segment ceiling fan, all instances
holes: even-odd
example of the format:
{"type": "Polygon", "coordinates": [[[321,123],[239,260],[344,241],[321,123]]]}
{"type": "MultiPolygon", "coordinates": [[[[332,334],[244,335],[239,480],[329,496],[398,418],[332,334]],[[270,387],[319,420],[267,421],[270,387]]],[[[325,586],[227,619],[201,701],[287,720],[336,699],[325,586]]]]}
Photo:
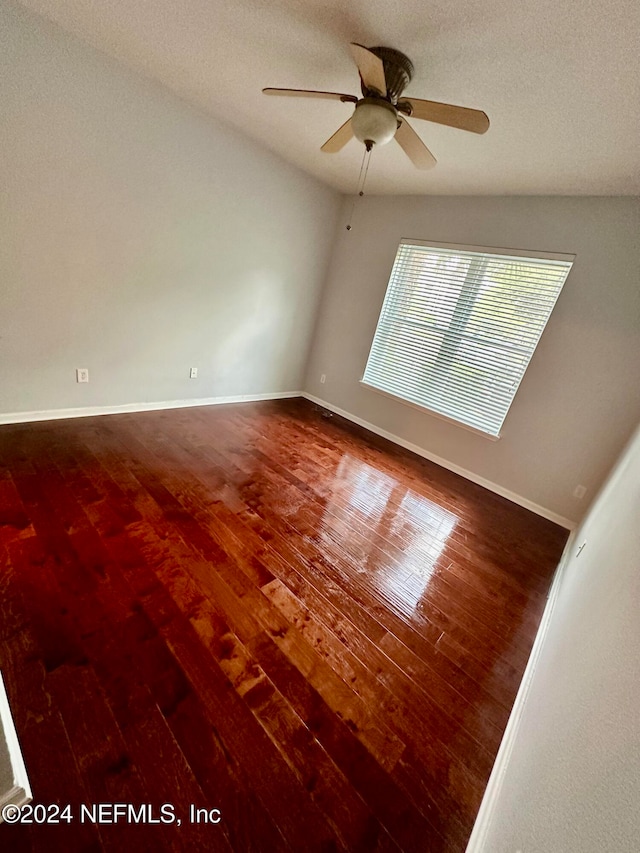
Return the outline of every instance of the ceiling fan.
{"type": "Polygon", "coordinates": [[[369,48],[352,42],[351,52],[359,71],[363,98],[359,98],[353,95],[311,90],[268,88],[263,89],[264,94],[291,97],[333,99],[355,104],[354,114],[320,147],[323,152],[338,153],[354,135],[370,151],[373,146],[385,144],[395,138],[415,166],[420,169],[435,167],[436,159],[407,121],[408,117],[429,121],[480,134],[485,133],[489,127],[489,119],[483,111],[438,102],[401,96],[413,76],[413,64],[404,54],[394,49],[382,46],[369,48]]]}

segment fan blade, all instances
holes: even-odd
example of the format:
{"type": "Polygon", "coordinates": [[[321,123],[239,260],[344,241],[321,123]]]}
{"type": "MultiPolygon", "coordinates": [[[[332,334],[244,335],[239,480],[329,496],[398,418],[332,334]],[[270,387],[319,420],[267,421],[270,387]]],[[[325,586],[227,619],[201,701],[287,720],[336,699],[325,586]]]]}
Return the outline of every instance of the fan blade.
{"type": "Polygon", "coordinates": [[[353,137],[353,132],[350,118],[321,146],[321,150],[327,153],[338,153],[353,137]]]}
{"type": "Polygon", "coordinates": [[[442,103],[427,100],[411,98],[403,98],[402,102],[397,105],[400,110],[404,103],[408,102],[411,108],[409,115],[413,118],[425,120],[480,134],[485,133],[489,127],[489,118],[483,111],[442,103]]]}
{"type": "Polygon", "coordinates": [[[262,90],[263,94],[290,97],[295,97],[314,98],[339,100],[343,102],[348,102],[357,103],[358,98],[352,95],[338,93],[308,90],[271,88],[265,88],[262,90]]]}
{"type": "Polygon", "coordinates": [[[401,120],[400,125],[395,135],[395,138],[415,166],[420,169],[429,169],[435,166],[437,161],[429,150],[406,120],[401,120]]]}
{"type": "Polygon", "coordinates": [[[366,88],[375,90],[385,98],[387,95],[387,90],[383,63],[381,59],[365,47],[356,43],[351,43],[351,52],[360,74],[363,83],[366,88]]]}

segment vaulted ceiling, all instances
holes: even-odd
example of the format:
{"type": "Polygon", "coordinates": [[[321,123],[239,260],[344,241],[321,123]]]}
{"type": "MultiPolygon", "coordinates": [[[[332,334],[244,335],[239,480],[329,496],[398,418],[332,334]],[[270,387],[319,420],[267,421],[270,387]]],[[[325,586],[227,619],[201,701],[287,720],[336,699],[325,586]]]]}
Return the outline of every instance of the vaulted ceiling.
{"type": "Polygon", "coordinates": [[[23,0],[23,4],[51,19],[99,49],[160,83],[209,113],[230,123],[341,192],[354,192],[362,158],[362,146],[353,139],[339,154],[323,154],[319,147],[349,116],[353,106],[341,102],[267,97],[260,92],[266,86],[318,89],[359,94],[359,78],[349,52],[349,42],[393,47],[406,53],[414,63],[415,75],[405,94],[483,109],[492,122],[483,137],[419,120],[412,124],[439,161],[434,170],[418,172],[394,142],[373,152],[367,186],[368,194],[487,194],[640,195],[638,152],[640,136],[640,4],[635,0],[430,0],[348,0],[49,0],[23,0]]]}

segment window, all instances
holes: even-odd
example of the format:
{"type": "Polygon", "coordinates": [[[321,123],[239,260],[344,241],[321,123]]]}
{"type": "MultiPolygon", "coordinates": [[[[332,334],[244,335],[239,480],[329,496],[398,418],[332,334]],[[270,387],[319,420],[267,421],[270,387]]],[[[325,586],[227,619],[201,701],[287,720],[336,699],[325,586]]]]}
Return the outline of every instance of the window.
{"type": "Polygon", "coordinates": [[[431,244],[403,239],[398,250],[362,382],[370,386],[494,437],[497,436],[573,262],[573,255],[543,255],[537,253],[431,244]]]}

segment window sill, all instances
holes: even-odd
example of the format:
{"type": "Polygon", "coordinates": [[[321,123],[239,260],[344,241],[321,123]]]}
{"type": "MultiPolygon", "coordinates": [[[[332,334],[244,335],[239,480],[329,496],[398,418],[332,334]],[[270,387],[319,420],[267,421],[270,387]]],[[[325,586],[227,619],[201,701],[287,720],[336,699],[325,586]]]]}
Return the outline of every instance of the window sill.
{"type": "Polygon", "coordinates": [[[386,391],[380,389],[360,379],[360,385],[383,396],[436,418],[457,427],[473,433],[489,441],[495,442],[501,439],[501,434],[493,435],[435,411],[425,406],[418,404],[386,391]]]}

